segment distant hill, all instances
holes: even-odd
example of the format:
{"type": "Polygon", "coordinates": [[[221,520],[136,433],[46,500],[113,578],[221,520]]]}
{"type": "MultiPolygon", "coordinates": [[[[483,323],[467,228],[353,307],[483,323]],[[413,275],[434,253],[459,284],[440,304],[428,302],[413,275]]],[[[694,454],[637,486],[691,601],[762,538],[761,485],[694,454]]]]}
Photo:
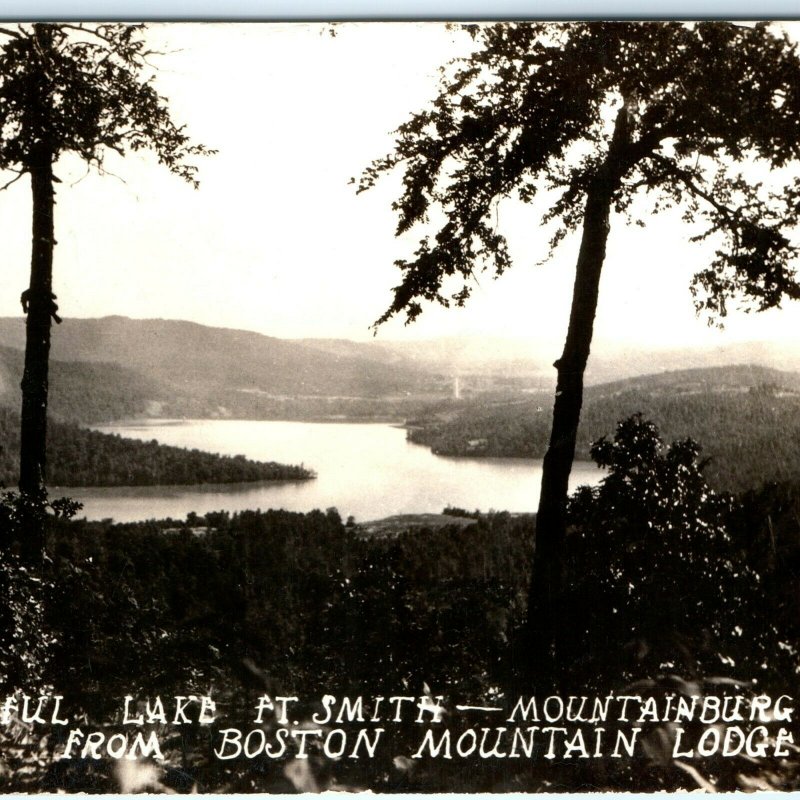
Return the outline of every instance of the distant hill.
{"type": "Polygon", "coordinates": [[[640,375],[590,386],[587,390],[587,395],[594,398],[616,396],[631,392],[659,393],[664,391],[678,395],[704,392],[717,393],[742,392],[757,387],[771,387],[796,391],[800,391],[800,373],[785,371],[750,363],[711,367],[693,368],[665,371],[660,373],[640,375]]]}
{"type": "MultiPolygon", "coordinates": [[[[168,408],[177,408],[185,397],[168,383],[147,376],[140,372],[117,364],[98,361],[61,361],[50,359],[49,415],[56,419],[87,423],[100,422],[144,415],[163,416],[168,408]]],[[[21,350],[0,346],[0,405],[18,409],[20,402],[20,384],[25,356],[21,350]]]]}
{"type": "MultiPolygon", "coordinates": [[[[55,361],[115,363],[169,387],[207,395],[210,390],[260,392],[277,395],[373,397],[438,390],[440,382],[436,376],[415,366],[385,360],[376,352],[374,359],[358,354],[335,353],[325,349],[245,331],[209,327],[190,322],[158,319],[136,320],[118,316],[96,319],[66,319],[53,333],[51,356],[55,361]]],[[[0,318],[0,344],[20,350],[24,348],[25,327],[21,318],[0,318]]]]}
{"type": "MultiPolygon", "coordinates": [[[[552,364],[561,352],[561,345],[532,339],[464,336],[417,340],[395,341],[377,339],[367,342],[354,342],[332,339],[304,339],[302,343],[337,354],[359,355],[366,358],[378,357],[396,363],[409,365],[450,376],[503,376],[526,390],[549,390],[555,386],[556,372],[552,364]]],[[[638,348],[635,343],[625,346],[596,343],[587,367],[586,384],[592,385],[660,372],[721,367],[733,364],[755,364],[775,369],[792,371],[800,370],[800,345],[792,342],[737,342],[717,347],[688,347],[653,349],[638,348]]],[[[471,386],[468,379],[463,385],[471,386]]]]}
{"type": "Polygon", "coordinates": [[[587,370],[587,383],[596,384],[656,373],[672,373],[690,369],[727,368],[731,365],[757,365],[785,372],[800,371],[800,344],[791,341],[781,342],[738,342],[711,348],[688,347],[654,350],[638,349],[634,346],[626,348],[597,348],[592,354],[587,370]]]}
{"type": "MultiPolygon", "coordinates": [[[[113,316],[96,319],[68,319],[54,329],[51,354],[56,386],[67,386],[67,373],[78,374],[84,390],[107,394],[106,410],[92,421],[108,420],[120,405],[114,400],[115,386],[124,387],[129,398],[123,414],[142,415],[326,418],[341,416],[369,419],[402,414],[405,408],[388,408],[383,401],[418,396],[453,396],[458,376],[463,397],[552,390],[556,374],[551,364],[559,352],[527,340],[469,336],[406,341],[319,339],[286,340],[247,331],[216,328],[179,320],[141,320],[113,316]],[[69,362],[59,378],[56,362],[69,362]],[[90,369],[79,364],[103,364],[90,369]],[[114,364],[125,372],[113,372],[114,364]]],[[[587,386],[649,374],[748,363],[786,370],[800,369],[800,346],[754,342],[709,349],[688,348],[654,351],[596,346],[587,369],[587,386]]],[[[0,347],[24,349],[25,329],[23,318],[0,318],[0,347]]],[[[13,375],[4,374],[0,364],[0,395],[19,382],[13,375]]]]}
{"type": "Polygon", "coordinates": [[[307,339],[297,340],[308,346],[339,354],[359,355],[368,358],[379,357],[394,363],[410,365],[448,374],[464,374],[506,372],[512,367],[522,368],[528,377],[543,368],[549,366],[541,351],[525,340],[485,336],[449,336],[431,339],[396,341],[377,338],[366,342],[356,342],[338,339],[307,339]]]}
{"type": "MultiPolygon", "coordinates": [[[[618,421],[639,411],[658,425],[666,442],[691,436],[702,445],[704,454],[711,459],[706,475],[715,487],[736,491],[750,488],[770,480],[800,480],[800,374],[750,365],[738,365],[654,374],[588,387],[578,433],[576,458],[589,459],[591,444],[603,435],[612,435],[618,421]]],[[[413,420],[407,434],[412,441],[430,446],[437,453],[449,455],[542,457],[546,449],[551,425],[552,394],[543,392],[515,402],[439,404],[413,420]]]]}

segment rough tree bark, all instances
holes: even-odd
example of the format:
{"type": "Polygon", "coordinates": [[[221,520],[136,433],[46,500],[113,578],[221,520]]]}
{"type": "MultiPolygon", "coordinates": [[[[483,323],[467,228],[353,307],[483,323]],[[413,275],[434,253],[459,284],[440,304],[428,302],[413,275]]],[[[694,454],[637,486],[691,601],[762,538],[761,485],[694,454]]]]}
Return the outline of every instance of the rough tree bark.
{"type": "Polygon", "coordinates": [[[599,283],[605,257],[612,200],[624,170],[625,152],[630,142],[627,107],[623,106],[617,116],[608,154],[588,188],[581,242],[579,252],[567,335],[562,355],[554,364],[557,370],[557,383],[550,440],[544,460],[540,500],[536,521],[535,549],[529,594],[527,668],[541,689],[550,688],[557,684],[559,675],[558,650],[559,631],[564,629],[564,621],[559,618],[558,603],[563,587],[564,552],[566,533],[566,512],[569,478],[574,458],[578,425],[582,406],[584,375],[589,355],[597,306],[599,283]]]}

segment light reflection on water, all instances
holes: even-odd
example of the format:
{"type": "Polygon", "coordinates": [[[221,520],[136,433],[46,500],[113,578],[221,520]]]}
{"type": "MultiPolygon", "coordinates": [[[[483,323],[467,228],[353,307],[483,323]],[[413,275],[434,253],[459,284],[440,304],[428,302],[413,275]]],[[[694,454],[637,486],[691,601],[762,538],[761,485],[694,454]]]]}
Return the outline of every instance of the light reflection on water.
{"type": "MultiPolygon", "coordinates": [[[[317,479],[299,482],[267,482],[187,487],[51,488],[51,496],[65,494],[85,503],[80,515],[92,519],[112,518],[121,521],[171,517],[183,519],[190,510],[202,514],[208,511],[279,508],[298,512],[335,506],[343,516],[353,515],[358,522],[404,513],[440,512],[447,505],[473,509],[533,512],[538,504],[541,460],[498,458],[462,458],[434,456],[427,447],[407,443],[404,430],[384,423],[324,423],[287,421],[195,420],[189,421],[154,421],[104,426],[97,429],[137,439],[231,455],[241,454],[257,460],[304,465],[317,473],[317,479]]],[[[604,474],[592,464],[580,461],[574,465],[570,486],[597,482],[604,474]]]]}

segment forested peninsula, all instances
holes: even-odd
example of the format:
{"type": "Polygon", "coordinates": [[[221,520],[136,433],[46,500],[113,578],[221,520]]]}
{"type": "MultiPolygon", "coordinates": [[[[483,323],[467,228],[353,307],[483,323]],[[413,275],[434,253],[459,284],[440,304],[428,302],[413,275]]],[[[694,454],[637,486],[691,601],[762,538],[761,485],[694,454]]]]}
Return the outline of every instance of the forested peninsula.
{"type": "MultiPolygon", "coordinates": [[[[155,440],[145,442],[85,429],[75,424],[50,420],[48,427],[48,479],[52,486],[143,486],[168,485],[222,484],[271,480],[302,480],[316,477],[305,467],[253,461],[240,456],[222,456],[197,450],[161,445],[155,440]]],[[[7,486],[16,485],[18,472],[19,415],[9,408],[0,408],[0,440],[3,444],[0,454],[0,482],[7,486]]]]}
{"type": "MultiPolygon", "coordinates": [[[[591,443],[610,432],[621,417],[636,413],[657,421],[667,440],[691,437],[703,443],[703,455],[709,459],[705,474],[714,489],[739,492],[769,481],[800,481],[800,375],[751,365],[668,372],[588,387],[577,437],[576,458],[588,461],[591,443]]],[[[552,398],[545,392],[489,404],[467,399],[455,408],[452,403],[433,406],[408,422],[408,440],[429,446],[435,454],[453,456],[543,458],[550,433],[552,398]]]]}

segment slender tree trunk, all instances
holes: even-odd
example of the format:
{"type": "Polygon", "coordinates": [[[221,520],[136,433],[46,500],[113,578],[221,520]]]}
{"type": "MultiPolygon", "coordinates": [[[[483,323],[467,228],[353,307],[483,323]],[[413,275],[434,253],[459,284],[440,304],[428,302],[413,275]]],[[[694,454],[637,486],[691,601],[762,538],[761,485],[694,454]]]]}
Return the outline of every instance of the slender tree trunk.
{"type": "Polygon", "coordinates": [[[23,557],[30,563],[37,561],[44,551],[45,531],[45,485],[48,385],[51,316],[55,310],[52,291],[52,266],[54,242],[54,181],[53,170],[54,154],[51,136],[51,88],[52,80],[50,59],[53,42],[53,28],[45,23],[36,23],[30,56],[37,64],[31,89],[25,124],[33,139],[24,164],[31,177],[32,205],[32,236],[30,284],[21,299],[26,316],[26,345],[24,370],[21,384],[22,396],[19,488],[22,495],[28,500],[24,536],[21,543],[23,557]]]}
{"type": "Polygon", "coordinates": [[[551,688],[559,682],[558,639],[560,632],[575,633],[566,629],[565,620],[559,619],[558,603],[563,589],[564,552],[566,533],[566,511],[569,478],[574,458],[578,425],[582,406],[584,374],[589,356],[598,297],[599,282],[606,252],[611,204],[621,176],[621,156],[629,141],[627,112],[624,107],[618,114],[608,156],[587,190],[582,237],[578,258],[567,337],[562,355],[554,365],[558,372],[550,441],[544,460],[539,508],[537,513],[535,548],[528,606],[528,626],[527,671],[538,684],[537,689],[551,688]]]}
{"type": "MultiPolygon", "coordinates": [[[[21,492],[35,498],[40,497],[44,489],[46,462],[48,383],[51,317],[54,310],[52,288],[52,266],[54,242],[54,223],[53,156],[48,146],[43,144],[37,147],[30,164],[32,195],[32,240],[30,286],[23,296],[27,305],[25,362],[21,386],[22,394],[20,472],[19,487],[21,492]]],[[[32,552],[42,550],[44,533],[40,526],[34,526],[37,530],[30,530],[26,548],[32,552]]]]}

